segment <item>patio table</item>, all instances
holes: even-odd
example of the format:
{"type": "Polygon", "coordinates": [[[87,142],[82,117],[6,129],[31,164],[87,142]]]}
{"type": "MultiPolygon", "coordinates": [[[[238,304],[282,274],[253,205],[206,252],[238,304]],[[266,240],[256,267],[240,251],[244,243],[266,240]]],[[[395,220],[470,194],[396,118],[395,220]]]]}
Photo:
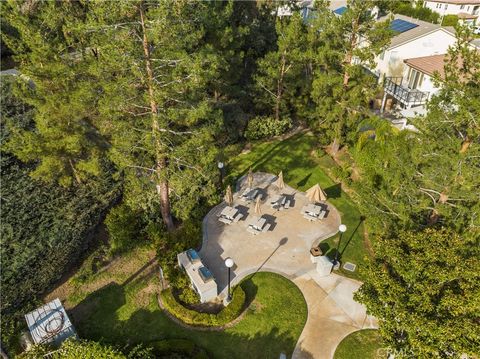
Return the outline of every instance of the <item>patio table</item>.
{"type": "Polygon", "coordinates": [[[262,229],[266,222],[266,219],[262,217],[255,221],[257,222],[251,224],[252,227],[258,230],[262,230],[262,229]]]}
{"type": "Polygon", "coordinates": [[[322,208],[319,206],[312,204],[307,204],[309,205],[305,206],[305,212],[306,212],[310,215],[317,217],[320,213],[322,208]]]}
{"type": "Polygon", "coordinates": [[[233,220],[235,216],[238,212],[238,209],[233,207],[227,206],[222,210],[223,211],[219,214],[222,216],[229,219],[233,220]]]}

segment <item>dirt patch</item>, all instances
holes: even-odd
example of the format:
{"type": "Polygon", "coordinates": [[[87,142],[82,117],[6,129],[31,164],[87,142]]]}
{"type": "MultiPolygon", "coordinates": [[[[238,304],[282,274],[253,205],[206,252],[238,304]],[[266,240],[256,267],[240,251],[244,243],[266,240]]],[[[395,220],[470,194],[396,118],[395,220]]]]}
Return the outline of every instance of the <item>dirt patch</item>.
{"type": "Polygon", "coordinates": [[[49,301],[58,298],[64,303],[67,309],[71,308],[75,304],[69,302],[68,298],[77,293],[92,293],[100,289],[105,287],[111,283],[115,283],[119,285],[125,285],[133,281],[142,280],[155,274],[156,270],[155,250],[150,250],[144,255],[147,257],[145,261],[140,261],[138,257],[133,253],[125,257],[118,257],[114,259],[96,273],[91,275],[93,277],[83,284],[75,283],[73,272],[69,279],[49,293],[44,297],[44,301],[49,301]]]}
{"type": "Polygon", "coordinates": [[[159,293],[160,291],[160,286],[154,282],[150,281],[148,285],[137,293],[135,300],[136,304],[140,307],[147,307],[149,304],[153,293],[159,293]]]}
{"type": "Polygon", "coordinates": [[[263,310],[264,306],[265,305],[261,304],[258,300],[253,300],[253,301],[250,306],[250,309],[252,312],[259,313],[263,310]]]}

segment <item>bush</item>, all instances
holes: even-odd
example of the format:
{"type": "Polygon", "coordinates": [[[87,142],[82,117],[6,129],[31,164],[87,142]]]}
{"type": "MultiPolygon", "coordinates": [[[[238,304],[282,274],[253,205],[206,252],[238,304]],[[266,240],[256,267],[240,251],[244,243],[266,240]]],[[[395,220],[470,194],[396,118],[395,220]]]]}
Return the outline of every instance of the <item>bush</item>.
{"type": "Polygon", "coordinates": [[[278,120],[268,117],[259,116],[251,119],[248,123],[247,129],[245,133],[245,137],[249,140],[254,140],[276,136],[280,135],[284,133],[289,130],[292,126],[292,122],[290,118],[285,118],[278,120]]]}
{"type": "Polygon", "coordinates": [[[190,281],[185,272],[179,270],[179,272],[175,279],[171,284],[178,292],[178,299],[185,304],[194,304],[199,303],[199,295],[191,288],[190,281]]]}
{"type": "Polygon", "coordinates": [[[47,357],[46,353],[50,352],[52,353],[47,356],[52,359],[73,359],[77,358],[88,359],[104,358],[115,359],[126,359],[128,358],[119,351],[111,346],[92,341],[84,340],[79,340],[71,338],[62,343],[60,349],[52,352],[48,350],[48,347],[40,345],[36,345],[30,350],[25,352],[20,357],[25,359],[32,358],[40,358],[47,357]]]}
{"type": "Polygon", "coordinates": [[[115,254],[124,252],[132,248],[142,236],[142,227],[143,229],[140,213],[135,212],[126,204],[123,203],[112,208],[107,215],[104,223],[106,225],[109,235],[111,253],[115,254]]]}
{"type": "Polygon", "coordinates": [[[157,249],[157,255],[159,260],[159,264],[163,271],[164,275],[170,282],[175,283],[177,276],[181,273],[175,269],[177,262],[177,254],[191,248],[198,248],[201,242],[202,236],[201,222],[190,220],[185,222],[173,232],[166,232],[161,224],[151,224],[146,228],[148,238],[154,242],[157,249]]]}
{"type": "Polygon", "coordinates": [[[170,289],[165,290],[161,292],[161,297],[164,307],[175,317],[187,324],[198,326],[219,326],[227,324],[239,316],[244,308],[245,305],[246,295],[243,289],[239,285],[233,289],[233,298],[230,304],[217,314],[203,313],[192,310],[185,307],[176,300],[170,289]]]}
{"type": "Polygon", "coordinates": [[[456,26],[458,23],[458,16],[456,15],[445,15],[442,22],[442,26],[456,26]]]}
{"type": "Polygon", "coordinates": [[[171,359],[176,358],[181,359],[185,358],[200,359],[208,359],[209,357],[205,350],[197,345],[191,341],[186,339],[167,339],[165,340],[154,341],[146,344],[151,348],[156,358],[167,358],[171,359]],[[171,355],[176,354],[178,355],[171,355]]]}

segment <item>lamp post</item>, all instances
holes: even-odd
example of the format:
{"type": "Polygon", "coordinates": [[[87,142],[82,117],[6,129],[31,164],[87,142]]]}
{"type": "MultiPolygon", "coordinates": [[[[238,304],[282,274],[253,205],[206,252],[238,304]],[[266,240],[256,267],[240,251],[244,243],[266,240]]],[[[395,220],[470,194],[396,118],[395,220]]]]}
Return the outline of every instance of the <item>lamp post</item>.
{"type": "Polygon", "coordinates": [[[233,267],[234,263],[233,259],[229,257],[227,258],[226,258],[224,262],[226,267],[228,268],[228,281],[227,285],[228,285],[227,293],[226,304],[230,303],[232,299],[231,293],[230,290],[231,269],[233,267]]]}
{"type": "Polygon", "coordinates": [[[218,170],[219,168],[220,176],[220,185],[223,186],[223,179],[224,163],[220,161],[217,164],[218,170]]]}
{"type": "MultiPolygon", "coordinates": [[[[337,245],[337,249],[335,255],[334,266],[336,266],[338,262],[339,249],[342,238],[343,233],[347,230],[347,229],[346,225],[342,224],[340,224],[338,228],[338,229],[340,233],[339,240],[337,245]]],[[[333,270],[333,267],[332,268],[333,270]]]]}

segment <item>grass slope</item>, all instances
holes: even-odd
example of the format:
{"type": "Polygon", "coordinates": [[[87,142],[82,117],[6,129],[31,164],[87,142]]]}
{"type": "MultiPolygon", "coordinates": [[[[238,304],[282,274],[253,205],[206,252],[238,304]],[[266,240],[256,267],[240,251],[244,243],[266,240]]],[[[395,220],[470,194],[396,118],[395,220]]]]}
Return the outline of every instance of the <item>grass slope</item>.
{"type": "Polygon", "coordinates": [[[156,267],[152,264],[146,267],[153,255],[153,251],[145,248],[138,248],[108,266],[104,271],[93,275],[80,283],[75,276],[49,296],[65,299],[75,326],[82,338],[96,340],[101,340],[121,346],[143,342],[172,338],[183,338],[188,339],[205,348],[215,358],[278,358],[282,351],[290,356],[307,319],[307,307],[300,290],[290,281],[276,274],[270,273],[259,273],[244,280],[242,285],[251,304],[250,308],[243,319],[236,325],[222,332],[207,332],[187,329],[179,326],[163,314],[156,300],[159,287],[156,267]]]}
{"type": "MultiPolygon", "coordinates": [[[[309,133],[301,133],[287,139],[268,142],[254,143],[249,151],[232,158],[228,163],[227,169],[229,173],[228,180],[232,183],[247,172],[250,167],[255,171],[261,171],[276,174],[283,170],[284,180],[292,187],[304,191],[318,183],[326,193],[329,201],[340,211],[342,221],[347,227],[347,232],[343,235],[340,250],[343,262],[349,261],[357,264],[357,271],[353,273],[341,270],[342,274],[357,279],[361,279],[365,260],[368,255],[363,236],[363,225],[360,220],[360,213],[348,195],[342,191],[339,183],[335,183],[326,173],[326,169],[332,168],[338,165],[330,157],[316,147],[317,139],[309,133]]],[[[338,235],[324,241],[325,248],[333,249],[337,247],[338,235]]],[[[335,253],[331,250],[330,254],[335,253]]]]}

